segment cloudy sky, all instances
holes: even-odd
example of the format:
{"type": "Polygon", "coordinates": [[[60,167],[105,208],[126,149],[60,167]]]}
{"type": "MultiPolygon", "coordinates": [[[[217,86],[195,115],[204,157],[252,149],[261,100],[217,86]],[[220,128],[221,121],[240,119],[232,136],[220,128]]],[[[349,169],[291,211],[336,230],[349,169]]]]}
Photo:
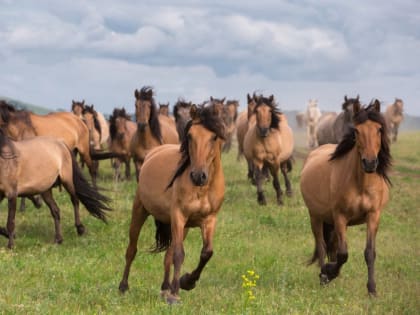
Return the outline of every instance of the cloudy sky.
{"type": "Polygon", "coordinates": [[[238,99],[244,106],[247,93],[258,91],[265,94],[274,94],[282,109],[303,109],[310,98],[317,98],[321,109],[339,111],[344,95],[353,96],[359,93],[363,103],[378,97],[386,106],[397,97],[404,99],[406,113],[420,116],[420,0],[371,1],[367,0],[338,1],[332,0],[261,0],[257,1],[223,0],[178,0],[128,1],[92,0],[50,1],[0,0],[0,95],[55,109],[59,108],[70,109],[71,101],[84,99],[102,112],[109,113],[115,107],[125,106],[127,110],[134,109],[134,90],[146,85],[154,87],[157,101],[173,103],[180,97],[200,103],[211,96],[238,99]]]}

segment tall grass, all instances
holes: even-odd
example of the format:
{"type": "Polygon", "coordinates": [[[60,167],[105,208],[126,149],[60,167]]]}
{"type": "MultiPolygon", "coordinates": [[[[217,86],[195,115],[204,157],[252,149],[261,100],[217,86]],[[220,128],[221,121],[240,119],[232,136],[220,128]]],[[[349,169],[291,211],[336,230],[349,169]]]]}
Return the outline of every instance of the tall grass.
{"type": "MultiPolygon", "coordinates": [[[[246,161],[236,162],[236,149],[223,156],[226,184],[225,202],[219,215],[214,244],[214,255],[206,267],[196,288],[189,292],[181,291],[182,304],[168,307],[160,298],[159,294],[163,273],[163,254],[149,254],[148,250],[153,243],[154,227],[152,220],[147,221],[139,239],[139,252],[133,264],[129,280],[130,290],[122,296],[117,289],[122,275],[132,201],[136,187],[135,181],[114,183],[109,161],[101,162],[99,183],[113,201],[108,225],[88,215],[82,208],[82,218],[88,233],[81,237],[77,236],[70,201],[66,193],[54,192],[62,211],[63,245],[53,245],[53,222],[46,206],[36,210],[30,204],[25,212],[17,214],[15,249],[7,250],[5,238],[0,243],[0,314],[268,314],[417,314],[420,309],[420,235],[418,227],[420,220],[419,198],[420,180],[420,132],[400,134],[399,142],[392,145],[394,168],[391,178],[393,183],[390,202],[382,215],[377,240],[376,274],[378,297],[373,299],[367,296],[367,270],[363,256],[366,234],[364,225],[348,228],[349,259],[338,278],[323,288],[319,283],[317,266],[306,266],[314,245],[307,213],[299,191],[298,184],[302,160],[297,158],[291,176],[295,196],[285,199],[284,207],[277,206],[271,182],[265,184],[268,206],[258,206],[255,188],[246,180],[246,161]],[[243,275],[249,275],[248,270],[260,276],[252,288],[253,300],[245,293],[243,275]]],[[[197,265],[201,248],[200,231],[192,229],[185,243],[186,258],[182,270],[189,271],[197,265]]],[[[3,200],[0,221],[6,223],[7,205],[3,200]]]]}

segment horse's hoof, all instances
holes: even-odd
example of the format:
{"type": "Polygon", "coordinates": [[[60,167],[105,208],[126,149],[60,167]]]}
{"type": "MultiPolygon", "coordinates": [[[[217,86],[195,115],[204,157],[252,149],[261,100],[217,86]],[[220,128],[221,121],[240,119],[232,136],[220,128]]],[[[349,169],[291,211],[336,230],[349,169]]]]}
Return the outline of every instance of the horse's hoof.
{"type": "Polygon", "coordinates": [[[292,190],[287,190],[286,193],[287,198],[288,197],[292,197],[293,195],[293,194],[292,190]]]}
{"type": "Polygon", "coordinates": [[[377,296],[377,292],[375,291],[371,291],[373,292],[368,292],[369,297],[372,298],[376,298],[377,296]]]}
{"type": "Polygon", "coordinates": [[[170,290],[168,289],[164,289],[166,290],[161,290],[160,293],[161,298],[166,300],[169,295],[170,295],[170,290]]]}
{"type": "Polygon", "coordinates": [[[6,228],[2,227],[0,227],[0,235],[2,235],[7,238],[9,238],[9,234],[6,228]]]}
{"type": "Polygon", "coordinates": [[[55,241],[55,243],[59,245],[62,244],[63,240],[62,238],[56,238],[55,241]]]}
{"type": "Polygon", "coordinates": [[[330,280],[326,274],[322,273],[320,273],[319,276],[320,280],[320,284],[323,285],[325,285],[329,283],[330,281],[330,280]]]}
{"type": "Polygon", "coordinates": [[[79,236],[83,235],[85,232],[85,228],[83,224],[79,224],[81,225],[76,225],[77,232],[79,236]]]}
{"type": "Polygon", "coordinates": [[[278,199],[277,202],[278,205],[281,206],[284,204],[282,199],[278,199]]]}
{"type": "Polygon", "coordinates": [[[120,281],[119,290],[121,293],[125,293],[129,288],[128,283],[121,282],[120,281]]]}
{"type": "Polygon", "coordinates": [[[186,273],[180,279],[180,288],[188,291],[194,289],[196,285],[196,283],[195,281],[191,281],[189,280],[190,276],[190,274],[186,273]]]}
{"type": "Polygon", "coordinates": [[[166,301],[169,305],[173,305],[181,303],[180,297],[172,294],[170,292],[166,297],[166,301]]]}
{"type": "Polygon", "coordinates": [[[263,200],[258,200],[259,205],[266,205],[267,203],[265,199],[263,200]]]}

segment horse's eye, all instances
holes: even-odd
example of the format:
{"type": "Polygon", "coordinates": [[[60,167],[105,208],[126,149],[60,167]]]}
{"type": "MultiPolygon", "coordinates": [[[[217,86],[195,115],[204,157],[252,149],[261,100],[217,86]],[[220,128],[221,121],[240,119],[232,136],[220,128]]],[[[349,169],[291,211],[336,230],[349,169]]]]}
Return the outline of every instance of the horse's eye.
{"type": "Polygon", "coordinates": [[[215,135],[212,137],[212,141],[216,141],[217,139],[217,135],[215,135]]]}

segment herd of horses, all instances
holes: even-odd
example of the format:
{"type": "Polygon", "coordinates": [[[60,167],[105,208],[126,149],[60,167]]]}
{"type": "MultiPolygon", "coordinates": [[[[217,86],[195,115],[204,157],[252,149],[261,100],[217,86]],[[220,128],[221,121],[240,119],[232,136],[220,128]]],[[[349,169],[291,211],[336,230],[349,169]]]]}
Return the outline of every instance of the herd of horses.
{"type": "MultiPolygon", "coordinates": [[[[74,211],[76,229],[80,236],[85,230],[79,216],[79,200],[91,215],[105,221],[110,200],[95,187],[99,160],[111,158],[115,181],[131,179],[130,165],[133,160],[136,172],[137,187],[133,203],[128,245],[125,256],[126,263],[119,289],[123,292],[127,291],[130,268],[137,252],[137,243],[142,226],[150,215],[154,218],[156,229],[154,252],[164,251],[164,275],[160,294],[170,304],[179,302],[179,289],[190,290],[194,288],[205,266],[213,254],[213,241],[217,215],[224,201],[225,185],[221,154],[230,150],[235,136],[238,149],[238,159],[246,158],[249,183],[256,186],[258,204],[265,206],[264,183],[271,178],[278,206],[283,204],[283,193],[279,178],[279,170],[283,175],[287,196],[292,196],[292,189],[288,174],[293,168],[294,137],[286,116],[278,106],[273,95],[248,94],[246,110],[238,114],[239,101],[212,98],[199,105],[179,98],[173,108],[173,117],[169,112],[169,104],[156,104],[153,88],[147,86],[135,91],[134,121],[124,108],[115,108],[108,121],[91,105],[72,100],[72,112],[57,112],[42,116],[16,109],[5,101],[0,101],[0,199],[8,199],[8,214],[6,228],[0,228],[0,233],[8,238],[8,247],[13,248],[17,197],[28,197],[36,203],[39,194],[49,208],[55,224],[55,243],[61,243],[60,210],[53,197],[52,187],[63,186],[70,196],[74,211]],[[196,269],[181,276],[181,267],[185,256],[183,244],[189,228],[201,228],[203,245],[196,269]],[[85,178],[80,169],[85,163],[91,176],[92,184],[85,178]],[[121,164],[125,164],[125,177],[121,176],[121,164]],[[81,160],[76,162],[76,152],[81,160]]],[[[367,223],[365,258],[368,269],[368,291],[371,296],[376,294],[374,273],[375,239],[381,211],[387,202],[390,183],[388,172],[391,163],[389,131],[396,142],[400,119],[394,118],[402,113],[402,101],[397,99],[393,107],[383,115],[380,110],[380,103],[376,100],[367,105],[361,105],[359,97],[349,98],[345,96],[341,113],[321,113],[315,100],[311,100],[306,111],[299,117],[308,129],[308,145],[311,149],[304,163],[300,178],[300,190],[308,210],[316,248],[310,263],[318,261],[321,272],[319,276],[323,285],[339,275],[341,267],[347,261],[346,226],[367,223]]]]}

